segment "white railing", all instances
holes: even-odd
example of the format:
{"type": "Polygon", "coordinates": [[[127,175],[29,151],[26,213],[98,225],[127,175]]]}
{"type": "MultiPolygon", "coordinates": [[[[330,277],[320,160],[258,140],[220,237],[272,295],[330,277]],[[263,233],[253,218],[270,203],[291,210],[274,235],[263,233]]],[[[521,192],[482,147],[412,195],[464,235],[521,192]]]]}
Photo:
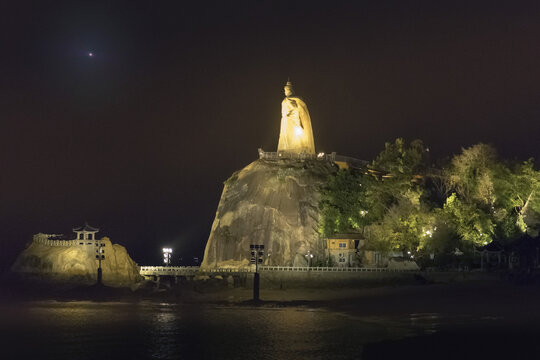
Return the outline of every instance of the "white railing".
{"type": "Polygon", "coordinates": [[[182,266],[174,267],[176,266],[140,266],[140,275],[169,275],[190,274],[201,273],[199,274],[210,273],[245,273],[254,272],[254,269],[248,268],[214,268],[202,269],[199,267],[194,266],[190,266],[186,267],[182,266]]]}
{"type": "Polygon", "coordinates": [[[102,240],[94,239],[82,239],[62,240],[56,239],[64,235],[48,234],[41,233],[33,235],[33,242],[36,243],[48,246],[64,247],[77,246],[83,246],[93,245],[102,240]]]}
{"type": "Polygon", "coordinates": [[[196,273],[200,271],[200,267],[192,266],[185,267],[163,266],[140,266],[140,274],[145,275],[161,275],[183,273],[196,273]]]}
{"type": "Polygon", "coordinates": [[[67,247],[77,245],[77,240],[54,240],[50,239],[45,236],[43,236],[35,235],[33,238],[33,242],[48,246],[52,246],[67,247]]]}
{"type": "MultiPolygon", "coordinates": [[[[199,267],[193,266],[189,267],[159,266],[141,266],[140,271],[141,275],[170,275],[191,274],[200,273],[198,274],[211,273],[250,273],[255,272],[255,267],[231,268],[214,268],[202,269],[199,267]]],[[[369,272],[414,272],[419,270],[407,269],[397,269],[366,267],[305,267],[283,266],[259,266],[259,271],[277,271],[300,272],[339,272],[343,273],[360,272],[364,273],[369,272]]]]}
{"type": "Polygon", "coordinates": [[[317,154],[300,153],[286,152],[267,152],[259,148],[258,150],[260,159],[269,160],[291,159],[302,160],[310,160],[329,161],[334,162],[336,157],[336,153],[334,152],[330,154],[323,153],[317,154]]]}
{"type": "Polygon", "coordinates": [[[283,271],[306,272],[366,272],[404,272],[417,271],[419,270],[407,269],[391,269],[387,268],[365,267],[304,267],[282,266],[259,266],[260,271],[283,271]]]}

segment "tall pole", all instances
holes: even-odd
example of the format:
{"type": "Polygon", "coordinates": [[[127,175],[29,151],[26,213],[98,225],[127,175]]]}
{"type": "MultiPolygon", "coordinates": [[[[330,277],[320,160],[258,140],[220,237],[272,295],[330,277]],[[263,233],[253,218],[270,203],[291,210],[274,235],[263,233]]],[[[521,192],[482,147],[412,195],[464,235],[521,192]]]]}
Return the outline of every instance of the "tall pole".
{"type": "Polygon", "coordinates": [[[101,240],[97,240],[98,249],[97,252],[98,253],[96,256],[98,259],[97,279],[97,283],[98,285],[102,285],[102,270],[101,263],[103,258],[102,245],[101,240]]]}
{"type": "Polygon", "coordinates": [[[99,262],[97,273],[97,282],[100,286],[102,283],[102,272],[101,261],[101,257],[100,255],[99,262]]]}
{"type": "Polygon", "coordinates": [[[250,245],[251,253],[251,263],[255,263],[256,266],[254,275],[253,292],[253,301],[259,301],[259,295],[260,279],[258,271],[258,263],[263,261],[262,256],[263,258],[264,252],[264,245],[250,245]]]}
{"type": "Polygon", "coordinates": [[[259,274],[256,269],[256,271],[254,275],[253,294],[253,300],[255,301],[259,301],[259,291],[260,281],[259,274]]]}

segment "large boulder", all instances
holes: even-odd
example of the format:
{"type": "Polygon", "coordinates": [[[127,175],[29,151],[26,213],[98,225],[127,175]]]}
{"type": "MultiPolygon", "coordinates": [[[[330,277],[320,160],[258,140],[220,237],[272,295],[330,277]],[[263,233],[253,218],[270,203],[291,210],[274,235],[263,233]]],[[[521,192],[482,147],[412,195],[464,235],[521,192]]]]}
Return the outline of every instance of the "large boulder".
{"type": "MultiPolygon", "coordinates": [[[[95,252],[89,251],[84,246],[53,246],[33,241],[17,258],[11,270],[25,277],[56,281],[65,281],[90,284],[96,282],[97,276],[98,262],[95,258],[95,252]]],[[[142,279],[137,264],[132,260],[124,247],[117,244],[112,244],[108,238],[104,238],[100,240],[105,246],[105,259],[102,263],[103,284],[110,286],[131,286],[142,279]]]]}
{"type": "Polygon", "coordinates": [[[331,162],[314,160],[260,160],[255,161],[236,173],[226,181],[206,247],[202,267],[235,267],[248,266],[250,261],[250,244],[261,244],[265,245],[264,264],[269,265],[304,266],[308,263],[305,255],[309,252],[316,256],[324,254],[324,247],[318,232],[318,205],[321,187],[325,184],[329,175],[337,170],[331,162]]]}

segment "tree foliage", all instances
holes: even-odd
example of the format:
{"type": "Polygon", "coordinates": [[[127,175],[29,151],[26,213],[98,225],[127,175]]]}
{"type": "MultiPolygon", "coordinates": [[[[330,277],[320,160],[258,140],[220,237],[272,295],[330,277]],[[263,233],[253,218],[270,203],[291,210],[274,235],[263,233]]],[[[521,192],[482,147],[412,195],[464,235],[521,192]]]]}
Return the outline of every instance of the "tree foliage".
{"type": "Polygon", "coordinates": [[[457,234],[465,241],[478,245],[486,244],[491,241],[494,230],[494,226],[489,215],[479,209],[472,204],[468,204],[460,200],[455,193],[448,197],[444,206],[444,212],[448,215],[448,219],[453,226],[457,234]]]}
{"type": "Polygon", "coordinates": [[[393,143],[389,142],[385,143],[385,149],[372,161],[372,166],[377,169],[381,169],[397,177],[401,175],[406,175],[410,176],[414,174],[422,174],[427,164],[428,154],[427,150],[421,140],[413,140],[409,145],[401,138],[397,138],[393,143]]]}
{"type": "Polygon", "coordinates": [[[538,224],[532,224],[530,214],[540,214],[540,172],[534,169],[533,159],[520,163],[511,163],[500,160],[495,149],[490,145],[480,143],[464,149],[439,168],[429,166],[428,150],[420,140],[407,142],[399,138],[392,142],[386,143],[384,149],[378,154],[365,171],[341,170],[332,176],[322,194],[320,205],[320,233],[324,236],[342,232],[357,232],[363,234],[372,248],[386,251],[397,250],[420,252],[448,253],[458,248],[467,251],[496,239],[502,241],[511,241],[526,232],[536,235],[538,224]]]}
{"type": "Polygon", "coordinates": [[[335,233],[348,232],[361,232],[364,226],[368,223],[369,214],[366,193],[366,186],[365,182],[371,180],[361,173],[348,170],[340,170],[333,176],[329,180],[326,188],[322,191],[320,203],[319,202],[321,220],[319,223],[320,231],[323,236],[328,236],[335,233]]]}
{"type": "Polygon", "coordinates": [[[446,171],[446,177],[447,188],[459,195],[461,199],[469,203],[476,202],[488,206],[493,204],[494,200],[494,196],[493,173],[497,164],[496,159],[497,155],[495,150],[492,146],[481,143],[466,149],[462,149],[462,154],[456,156],[452,159],[450,167],[446,171]]]}

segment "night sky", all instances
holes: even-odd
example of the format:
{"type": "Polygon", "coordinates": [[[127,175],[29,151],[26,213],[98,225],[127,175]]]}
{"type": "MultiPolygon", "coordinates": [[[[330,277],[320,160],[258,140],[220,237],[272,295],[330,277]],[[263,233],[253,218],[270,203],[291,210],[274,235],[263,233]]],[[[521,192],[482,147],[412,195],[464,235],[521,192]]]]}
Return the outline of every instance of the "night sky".
{"type": "Polygon", "coordinates": [[[540,3],[512,1],[354,1],[347,2],[205,1],[129,1],[4,1],[0,3],[0,258],[4,270],[36,232],[70,234],[71,228],[87,221],[115,242],[125,245],[134,260],[143,265],[160,264],[162,246],[175,248],[174,260],[202,255],[223,186],[230,174],[257,159],[257,148],[276,151],[284,84],[289,76],[310,110],[317,149],[370,160],[384,147],[384,142],[400,137],[424,140],[434,157],[451,155],[476,142],[492,143],[505,158],[540,158],[540,3]]]}

